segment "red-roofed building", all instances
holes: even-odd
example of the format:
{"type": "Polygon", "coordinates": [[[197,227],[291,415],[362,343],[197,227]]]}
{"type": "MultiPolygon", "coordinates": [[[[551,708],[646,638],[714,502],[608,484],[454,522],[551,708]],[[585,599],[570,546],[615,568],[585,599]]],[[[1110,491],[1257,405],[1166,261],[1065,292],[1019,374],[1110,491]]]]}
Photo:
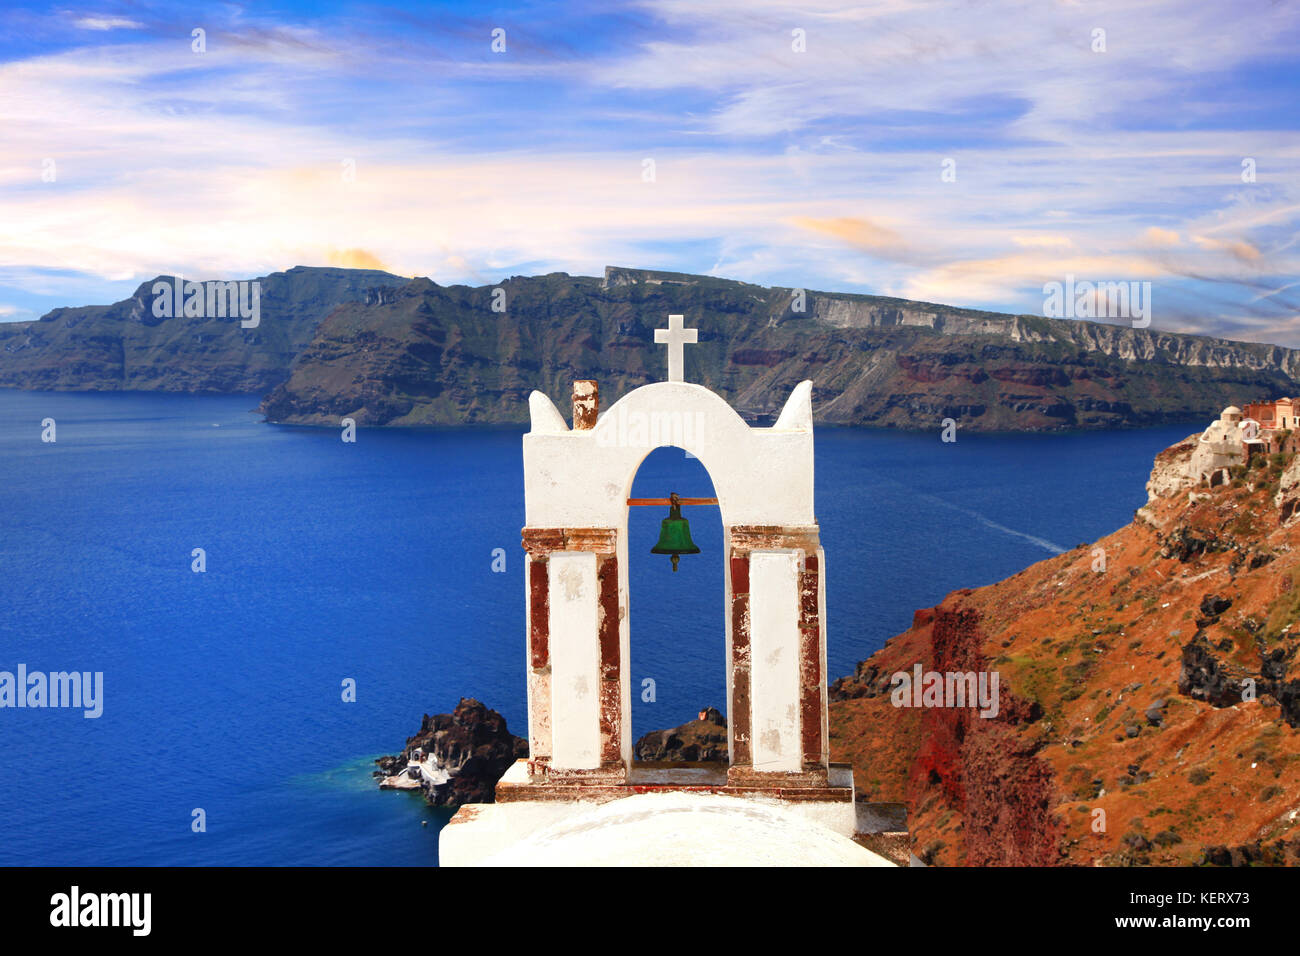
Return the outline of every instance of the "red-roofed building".
{"type": "Polygon", "coordinates": [[[1300,408],[1294,398],[1284,397],[1279,399],[1252,402],[1245,405],[1242,417],[1243,442],[1247,460],[1255,453],[1270,454],[1285,451],[1295,451],[1300,429],[1300,408]],[[1252,421],[1258,424],[1258,429],[1251,425],[1252,421]]]}
{"type": "Polygon", "coordinates": [[[1297,411],[1293,398],[1281,398],[1274,400],[1248,403],[1243,410],[1244,418],[1256,420],[1263,429],[1293,429],[1297,427],[1297,411]]]}

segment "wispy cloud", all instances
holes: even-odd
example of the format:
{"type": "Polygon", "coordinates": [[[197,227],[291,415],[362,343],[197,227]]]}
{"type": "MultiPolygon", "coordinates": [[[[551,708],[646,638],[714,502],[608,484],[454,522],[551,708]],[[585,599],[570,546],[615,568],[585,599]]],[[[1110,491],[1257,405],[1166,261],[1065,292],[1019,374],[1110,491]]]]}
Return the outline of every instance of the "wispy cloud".
{"type": "Polygon", "coordinates": [[[61,275],[69,295],[177,270],[191,276],[260,274],[295,264],[349,264],[476,283],[523,271],[596,272],[609,261],[719,274],[775,284],[874,292],[1013,311],[1040,310],[1043,282],[1078,277],[1153,281],[1153,325],[1300,343],[1294,280],[1300,268],[1300,136],[1285,92],[1297,89],[1300,16],[1290,5],[1192,2],[960,5],[901,0],[861,5],[649,0],[620,7],[525,5],[484,15],[475,7],[381,11],[345,3],[322,13],[268,15],[234,5],[207,10],[205,52],[193,51],[189,8],[170,4],[79,12],[27,10],[0,60],[0,296],[14,303],[74,304],[42,291],[61,275]],[[493,29],[504,30],[505,52],[492,52],[493,29]]]}
{"type": "Polygon", "coordinates": [[[143,27],[143,23],[125,18],[117,17],[103,17],[85,16],[75,20],[74,25],[80,29],[100,31],[106,31],[118,29],[139,29],[143,27]]]}

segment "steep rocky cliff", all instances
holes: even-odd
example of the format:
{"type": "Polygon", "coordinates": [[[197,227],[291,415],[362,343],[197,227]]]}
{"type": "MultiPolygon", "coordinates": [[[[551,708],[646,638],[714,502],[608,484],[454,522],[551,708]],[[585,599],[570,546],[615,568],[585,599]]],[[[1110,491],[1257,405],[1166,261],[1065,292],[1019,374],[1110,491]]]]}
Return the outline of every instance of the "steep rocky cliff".
{"type": "Polygon", "coordinates": [[[494,803],[496,783],[516,760],[528,756],[527,740],[509,733],[504,717],[474,699],[462,698],[452,714],[424,715],[419,732],[410,738],[400,754],[378,758],[374,775],[383,789],[417,789],[423,792],[427,803],[434,806],[458,807],[466,803],[494,803]]]}
{"type": "Polygon", "coordinates": [[[652,337],[670,313],[681,313],[699,332],[699,344],[685,348],[685,377],[716,390],[753,422],[771,421],[794,385],[807,377],[817,383],[813,406],[820,421],[835,424],[934,429],[947,416],[974,430],[1123,427],[1207,417],[1235,399],[1300,392],[1300,351],[1096,323],[999,314],[885,297],[770,288],[719,278],[609,267],[602,278],[559,274],[511,278],[491,287],[444,286],[371,271],[298,267],[262,278],[261,323],[244,330],[236,319],[153,317],[151,279],[132,298],[112,305],[55,310],[36,322],[0,324],[0,387],[260,393],[269,420],[334,426],[345,415],[366,426],[525,422],[528,392],[539,387],[564,409],[574,378],[598,378],[604,403],[665,375],[664,349],[652,337]]]}
{"type": "Polygon", "coordinates": [[[831,687],[832,759],[851,760],[870,799],[906,801],[914,852],[929,862],[948,864],[1092,864],[1296,863],[1300,851],[1300,673],[1295,660],[1300,638],[1300,458],[1278,454],[1234,470],[1231,482],[1214,488],[1192,485],[1183,467],[1189,448],[1185,441],[1158,456],[1149,486],[1151,499],[1127,527],[987,587],[951,593],[937,608],[917,611],[912,627],[831,687]],[[894,674],[913,673],[918,662],[926,672],[998,672],[1001,702],[997,717],[981,718],[969,707],[896,707],[894,674]]]}
{"type": "Polygon", "coordinates": [[[973,430],[1132,426],[1207,416],[1236,396],[1296,392],[1300,354],[1292,350],[1083,322],[996,314],[881,297],[807,292],[800,312],[792,291],[700,276],[610,268],[603,279],[557,275],[512,278],[494,287],[444,287],[420,278],[373,304],[343,307],[324,320],[287,381],[267,398],[262,407],[272,421],[334,425],[345,415],[365,425],[413,425],[526,421],[528,392],[538,387],[565,408],[573,379],[596,378],[606,404],[643,383],[663,379],[665,355],[652,336],[670,313],[681,313],[699,332],[699,344],[685,348],[685,377],[716,390],[753,421],[771,420],[795,384],[808,377],[816,383],[814,405],[819,421],[836,424],[932,428],[949,416],[973,430]]]}
{"type": "Polygon", "coordinates": [[[56,309],[34,322],[0,323],[0,387],[47,390],[113,390],[263,394],[287,378],[291,363],[309,342],[320,320],[340,303],[365,299],[369,290],[403,284],[408,280],[380,271],[297,267],[258,279],[260,316],[256,328],[243,328],[238,317],[157,317],[153,309],[155,281],[173,281],[163,276],[142,283],[131,298],[111,305],[56,309]]]}

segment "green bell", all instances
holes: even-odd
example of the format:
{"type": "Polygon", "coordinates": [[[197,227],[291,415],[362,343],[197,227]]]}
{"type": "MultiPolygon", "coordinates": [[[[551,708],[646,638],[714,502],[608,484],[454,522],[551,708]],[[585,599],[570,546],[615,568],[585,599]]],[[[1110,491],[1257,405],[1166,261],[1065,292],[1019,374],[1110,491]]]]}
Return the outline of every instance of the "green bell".
{"type": "Polygon", "coordinates": [[[676,573],[680,554],[699,554],[700,550],[691,539],[688,520],[681,516],[679,496],[673,492],[670,496],[670,514],[662,521],[659,541],[650,553],[671,555],[672,569],[676,573]]]}

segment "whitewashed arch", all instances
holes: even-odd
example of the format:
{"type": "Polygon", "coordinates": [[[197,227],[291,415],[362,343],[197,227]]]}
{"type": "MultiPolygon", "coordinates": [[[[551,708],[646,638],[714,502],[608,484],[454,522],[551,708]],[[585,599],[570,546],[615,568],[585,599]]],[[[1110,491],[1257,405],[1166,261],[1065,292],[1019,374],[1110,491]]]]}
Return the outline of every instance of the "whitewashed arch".
{"type": "Polygon", "coordinates": [[[591,427],[569,427],[555,405],[539,391],[530,395],[531,430],[523,437],[526,527],[522,530],[528,561],[530,779],[546,786],[562,783],[627,784],[632,763],[627,501],[637,469],[654,448],[679,446],[698,458],[713,482],[727,545],[724,555],[730,761],[728,780],[732,786],[827,787],[828,747],[825,692],[824,560],[814,512],[814,458],[810,381],[796,386],[772,427],[750,427],[723,398],[699,384],[671,381],[638,387],[595,418],[595,389],[591,382],[575,385],[575,419],[591,427]]]}
{"type": "Polygon", "coordinates": [[[600,415],[594,429],[571,430],[548,397],[535,390],[530,397],[532,428],[524,439],[526,525],[530,527],[620,527],[626,525],[626,502],[637,469],[649,452],[659,447],[679,446],[699,459],[713,481],[724,525],[809,525],[815,522],[813,499],[814,462],[810,380],[795,387],[775,425],[766,428],[749,426],[723,398],[701,385],[678,382],[653,383],[633,390],[600,415]]]}

